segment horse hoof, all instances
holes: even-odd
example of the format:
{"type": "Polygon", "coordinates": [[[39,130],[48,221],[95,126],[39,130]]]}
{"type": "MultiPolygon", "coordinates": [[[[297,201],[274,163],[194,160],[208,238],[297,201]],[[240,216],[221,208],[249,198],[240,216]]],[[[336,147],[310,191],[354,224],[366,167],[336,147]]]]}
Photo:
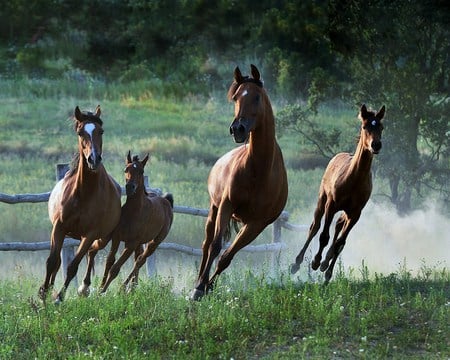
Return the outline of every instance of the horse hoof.
{"type": "Polygon", "coordinates": [[[325,279],[324,284],[327,285],[328,285],[328,284],[330,281],[332,276],[332,272],[328,270],[325,274],[325,279]]]}
{"type": "Polygon", "coordinates": [[[88,297],[90,294],[90,290],[88,286],[84,284],[83,284],[79,286],[78,291],[77,291],[79,296],[84,297],[88,297]]]}
{"type": "Polygon", "coordinates": [[[292,263],[294,264],[291,264],[290,269],[290,273],[293,274],[294,274],[299,270],[300,266],[300,265],[296,263],[292,263]]]}
{"type": "Polygon", "coordinates": [[[57,294],[59,295],[54,296],[53,301],[54,305],[58,306],[59,305],[63,302],[63,296],[62,298],[61,294],[57,294]]]}
{"type": "Polygon", "coordinates": [[[311,267],[313,270],[317,270],[319,268],[320,262],[315,261],[314,259],[311,263],[311,267]]]}
{"type": "Polygon", "coordinates": [[[190,295],[190,300],[194,301],[198,301],[205,295],[205,291],[197,289],[193,289],[190,295]]]}
{"type": "Polygon", "coordinates": [[[329,265],[325,262],[322,262],[320,266],[320,271],[323,272],[327,270],[328,266],[329,265]]]}
{"type": "Polygon", "coordinates": [[[45,287],[40,287],[38,294],[38,296],[41,300],[45,302],[47,294],[47,291],[43,288],[45,287]]]}

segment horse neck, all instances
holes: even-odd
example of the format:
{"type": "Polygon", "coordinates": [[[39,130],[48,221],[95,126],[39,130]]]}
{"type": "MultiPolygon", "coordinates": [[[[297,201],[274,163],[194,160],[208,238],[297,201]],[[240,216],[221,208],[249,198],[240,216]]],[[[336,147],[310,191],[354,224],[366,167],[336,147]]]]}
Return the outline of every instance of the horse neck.
{"type": "Polygon", "coordinates": [[[275,131],[275,123],[272,108],[269,101],[267,99],[266,102],[265,111],[257,121],[263,125],[258,127],[257,131],[253,131],[250,135],[248,145],[248,150],[249,158],[255,161],[264,163],[267,170],[270,171],[270,166],[267,166],[267,162],[273,163],[273,160],[276,146],[275,131]]]}
{"type": "Polygon", "coordinates": [[[81,153],[79,162],[76,176],[77,190],[83,193],[88,192],[86,193],[91,193],[95,190],[99,188],[99,183],[101,178],[105,175],[105,171],[103,166],[104,165],[100,164],[95,172],[90,170],[87,165],[83,155],[81,153]]]}
{"type": "Polygon", "coordinates": [[[363,136],[361,135],[354,155],[353,155],[351,163],[350,162],[349,173],[356,178],[369,176],[371,171],[371,166],[373,158],[373,155],[371,151],[365,148],[363,136]]]}

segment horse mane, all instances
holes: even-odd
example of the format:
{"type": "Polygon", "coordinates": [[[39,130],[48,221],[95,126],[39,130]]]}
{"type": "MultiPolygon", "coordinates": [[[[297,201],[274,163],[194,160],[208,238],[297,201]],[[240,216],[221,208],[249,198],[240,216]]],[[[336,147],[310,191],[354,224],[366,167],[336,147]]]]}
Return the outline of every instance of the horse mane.
{"type": "Polygon", "coordinates": [[[77,172],[79,164],[80,157],[80,153],[79,152],[75,152],[73,156],[69,165],[69,170],[68,172],[69,176],[72,176],[77,172]]]}
{"type": "Polygon", "coordinates": [[[239,86],[244,83],[253,83],[261,88],[265,87],[262,85],[264,85],[262,80],[257,80],[249,76],[243,76],[243,80],[239,82],[233,81],[233,83],[231,84],[227,94],[227,100],[231,100],[233,96],[236,92],[239,86]]]}

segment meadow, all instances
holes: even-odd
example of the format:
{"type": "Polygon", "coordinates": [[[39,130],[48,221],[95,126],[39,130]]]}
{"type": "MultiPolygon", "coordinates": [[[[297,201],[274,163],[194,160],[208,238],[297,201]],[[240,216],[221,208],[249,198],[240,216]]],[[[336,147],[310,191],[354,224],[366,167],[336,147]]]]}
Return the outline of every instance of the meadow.
{"type": "Polygon", "coordinates": [[[92,295],[88,298],[69,297],[62,305],[44,307],[34,297],[36,284],[28,278],[3,282],[0,287],[1,320],[0,327],[0,358],[5,359],[125,359],[382,359],[446,359],[450,356],[449,345],[449,273],[423,268],[419,277],[413,277],[405,270],[386,276],[372,276],[362,268],[363,277],[354,278],[337,272],[336,279],[326,286],[313,282],[294,282],[288,279],[273,283],[267,278],[244,272],[238,274],[224,273],[214,293],[199,302],[192,302],[180,294],[174,294],[172,278],[157,278],[143,282],[130,294],[119,293],[116,289],[103,296],[92,295]]]}
{"type": "MultiPolygon", "coordinates": [[[[64,305],[44,307],[37,299],[37,290],[42,280],[47,252],[1,254],[0,299],[2,320],[0,331],[2,359],[55,358],[221,358],[225,359],[272,358],[449,358],[449,306],[450,294],[445,237],[448,232],[448,220],[443,216],[436,218],[440,225],[424,233],[420,222],[409,232],[411,248],[418,244],[413,235],[428,239],[427,244],[406,256],[408,250],[403,245],[396,258],[391,258],[390,247],[378,247],[366,263],[360,255],[352,268],[340,266],[329,286],[323,287],[321,274],[311,274],[306,266],[295,278],[288,275],[287,267],[304,241],[304,234],[282,233],[287,247],[277,258],[277,268],[271,267],[270,256],[239,254],[221,278],[214,293],[198,303],[187,302],[186,295],[195,279],[199,259],[165,253],[159,258],[158,275],[153,280],[142,276],[140,286],[130,295],[119,293],[116,281],[106,295],[79,299],[71,287],[64,305]],[[385,267],[383,273],[366,268],[379,258],[387,258],[394,270],[385,267]],[[442,257],[423,262],[422,258],[432,247],[442,257]],[[408,265],[412,260],[421,262],[412,272],[408,265]]],[[[173,193],[176,205],[208,208],[206,181],[210,167],[218,157],[235,146],[228,132],[234,107],[226,101],[225,90],[207,98],[188,95],[181,100],[165,96],[145,82],[125,86],[96,83],[69,84],[62,81],[25,81],[17,82],[2,80],[0,94],[0,192],[9,194],[49,192],[55,183],[55,164],[69,162],[77,144],[70,119],[77,104],[83,111],[101,104],[105,130],[103,159],[107,169],[121,184],[127,150],[142,156],[149,152],[151,158],[146,170],[151,186],[173,193]]],[[[284,134],[279,139],[288,169],[289,198],[286,208],[293,223],[310,224],[323,168],[310,165],[311,147],[294,134],[284,134]]],[[[48,241],[51,229],[45,204],[0,204],[0,241],[48,241]]],[[[390,241],[397,236],[403,241],[404,231],[395,232],[394,227],[403,222],[380,206],[385,183],[376,177],[374,194],[361,222],[350,236],[343,258],[360,244],[375,238],[390,241]],[[367,226],[369,233],[357,232],[367,226]],[[391,226],[381,226],[389,219],[391,226]]],[[[356,139],[359,127],[355,109],[345,104],[336,103],[320,109],[317,121],[326,126],[340,128],[348,139],[356,139]]],[[[203,239],[204,218],[176,214],[172,230],[166,241],[199,248],[203,239]]],[[[270,229],[257,239],[255,243],[268,243],[270,229]]],[[[283,103],[273,99],[274,113],[283,103]]],[[[429,218],[424,212],[422,223],[429,218]]],[[[125,266],[120,276],[127,275],[125,266]]]]}

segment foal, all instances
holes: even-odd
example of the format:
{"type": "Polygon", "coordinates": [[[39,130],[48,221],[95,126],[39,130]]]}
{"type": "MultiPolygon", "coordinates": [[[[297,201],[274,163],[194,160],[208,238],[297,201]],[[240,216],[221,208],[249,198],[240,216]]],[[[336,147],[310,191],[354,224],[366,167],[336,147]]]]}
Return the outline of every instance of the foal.
{"type": "Polygon", "coordinates": [[[304,258],[304,254],[312,239],[317,233],[320,228],[322,215],[326,214],[323,229],[320,238],[320,247],[311,265],[313,270],[320,268],[321,272],[325,271],[325,283],[328,283],[332,276],[333,269],[338,256],[345,246],[347,236],[360,217],[361,213],[371,194],[372,188],[372,181],[371,166],[374,153],[378,154],[382,146],[381,137],[383,126],[381,122],[385,113],[385,105],[376,113],[368,110],[363,104],[358,115],[362,123],[359,141],[354,155],[347,153],[340,153],[331,159],[326,169],[321,182],[318,202],[314,215],[314,219],[310,227],[306,243],[296,258],[295,263],[291,265],[291,273],[297,272],[304,258]],[[334,216],[337,211],[343,211],[336,223],[333,241],[326,255],[325,260],[321,262],[323,248],[327,246],[329,239],[329,228],[334,216]]]}
{"type": "Polygon", "coordinates": [[[132,253],[135,252],[135,261],[134,266],[130,274],[123,284],[124,289],[131,280],[135,285],[138,280],[139,269],[145,262],[146,258],[150,256],[167,236],[171,227],[173,219],[173,197],[171,193],[161,196],[147,193],[144,184],[144,168],[150,155],[146,155],[142,161],[135,155],[132,160],[130,151],[127,156],[125,172],[126,183],[125,187],[127,198],[123,206],[119,223],[113,233],[111,248],[106,261],[104,275],[101,286],[101,292],[105,292],[111,283],[118,274],[122,266],[132,253]],[[122,239],[126,243],[120,258],[115,263],[115,255],[122,239]],[[147,244],[145,250],[141,249],[144,244],[147,244]]]}

